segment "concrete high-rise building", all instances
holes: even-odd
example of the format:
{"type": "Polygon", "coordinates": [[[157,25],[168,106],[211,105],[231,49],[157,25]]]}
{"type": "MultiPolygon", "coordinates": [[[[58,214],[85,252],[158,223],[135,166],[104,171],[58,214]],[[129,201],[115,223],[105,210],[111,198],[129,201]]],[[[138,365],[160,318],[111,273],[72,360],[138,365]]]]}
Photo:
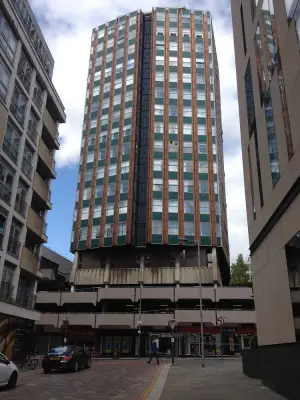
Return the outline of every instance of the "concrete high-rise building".
{"type": "Polygon", "coordinates": [[[80,162],[71,249],[76,254],[73,273],[95,268],[135,268],[139,266],[162,268],[171,268],[168,282],[174,284],[181,281],[178,271],[180,266],[197,267],[197,241],[201,246],[201,262],[204,283],[229,282],[229,258],[224,171],[219,75],[217,56],[210,12],[192,11],[185,8],[157,8],[145,13],[139,10],[93,29],[87,87],[80,162]]]}
{"type": "MultiPolygon", "coordinates": [[[[280,350],[282,344],[296,342],[300,337],[300,298],[299,294],[300,282],[300,232],[300,145],[299,127],[300,123],[299,105],[300,101],[300,65],[299,46],[300,32],[299,28],[300,2],[296,0],[231,0],[235,48],[242,145],[246,199],[250,243],[252,276],[256,310],[258,342],[266,356],[262,364],[267,360],[272,364],[271,368],[263,368],[265,374],[268,369],[273,375],[273,383],[279,388],[280,384],[278,378],[287,376],[288,367],[282,357],[285,353],[280,350]],[[283,372],[273,372],[281,366],[287,369],[283,372]]],[[[294,367],[292,360],[293,354],[289,353],[290,365],[294,367]]],[[[293,351],[291,345],[287,351],[293,351]]]]}
{"type": "Polygon", "coordinates": [[[37,281],[41,276],[39,269],[40,248],[43,243],[47,242],[46,227],[46,214],[52,207],[49,187],[52,180],[56,178],[54,156],[55,150],[59,150],[58,133],[58,125],[66,120],[64,108],[52,83],[54,61],[27,0],[2,0],[0,6],[0,147],[0,289],[0,351],[12,351],[15,334],[10,334],[18,328],[22,329],[22,333],[32,330],[33,322],[39,319],[40,314],[34,310],[37,281]]]}

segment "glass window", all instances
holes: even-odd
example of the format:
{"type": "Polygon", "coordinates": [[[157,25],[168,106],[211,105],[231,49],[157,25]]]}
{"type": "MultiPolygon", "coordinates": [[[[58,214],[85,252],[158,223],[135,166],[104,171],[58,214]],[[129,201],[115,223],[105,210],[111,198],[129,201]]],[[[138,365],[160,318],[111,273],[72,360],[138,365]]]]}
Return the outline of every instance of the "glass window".
{"type": "Polygon", "coordinates": [[[162,200],[160,199],[153,199],[152,210],[154,212],[162,212],[162,200]]]}
{"type": "Polygon", "coordinates": [[[88,227],[80,227],[79,241],[80,240],[86,240],[87,238],[88,227]]]}
{"type": "Polygon", "coordinates": [[[102,149],[99,151],[99,155],[98,159],[101,160],[105,160],[106,149],[102,149]]]}
{"type": "Polygon", "coordinates": [[[100,179],[104,177],[104,167],[101,167],[97,169],[97,179],[100,179]]]}
{"type": "Polygon", "coordinates": [[[162,233],[162,221],[158,220],[153,220],[152,223],[152,234],[161,235],[162,233]]]}
{"type": "Polygon", "coordinates": [[[184,235],[187,236],[194,236],[194,222],[190,221],[184,221],[184,235]]]}
{"type": "Polygon", "coordinates": [[[154,143],[154,152],[163,152],[163,141],[161,141],[155,140],[154,143]]]}
{"type": "Polygon", "coordinates": [[[81,216],[81,220],[87,220],[89,217],[89,207],[84,207],[83,209],[82,207],[81,216]]]}
{"type": "Polygon", "coordinates": [[[192,145],[193,147],[193,143],[191,142],[183,142],[183,152],[186,154],[191,154],[193,150],[192,145]]]}
{"type": "Polygon", "coordinates": [[[112,146],[110,150],[110,158],[114,158],[118,156],[118,146],[116,145],[114,146],[112,146]]]}
{"type": "Polygon", "coordinates": [[[200,214],[210,214],[210,205],[208,201],[200,201],[200,214]]]}
{"type": "Polygon", "coordinates": [[[169,82],[177,82],[178,80],[178,74],[175,72],[173,72],[169,74],[169,82]]]}
{"type": "Polygon", "coordinates": [[[198,143],[198,153],[201,154],[207,154],[207,144],[205,143],[198,143]]]}
{"type": "Polygon", "coordinates": [[[126,222],[119,222],[118,227],[118,236],[125,236],[126,234],[126,222]]]}
{"type": "Polygon", "coordinates": [[[184,213],[190,214],[194,214],[194,201],[186,200],[184,200],[184,213]]]}
{"type": "Polygon", "coordinates": [[[101,205],[95,205],[94,208],[94,213],[93,218],[99,218],[101,217],[101,213],[102,207],[101,205]]]}
{"type": "Polygon", "coordinates": [[[106,216],[110,216],[114,215],[114,203],[107,203],[106,208],[106,216]]]}
{"type": "Polygon", "coordinates": [[[199,173],[208,173],[208,162],[206,161],[200,161],[199,164],[199,173]]]}
{"type": "Polygon", "coordinates": [[[168,162],[168,169],[169,171],[178,172],[178,161],[176,160],[169,159],[168,162]]]}
{"type": "Polygon", "coordinates": [[[32,171],[33,167],[32,167],[34,155],[34,152],[32,148],[26,143],[25,142],[24,152],[23,154],[22,167],[21,167],[23,172],[31,179],[32,171]]]}
{"type": "Polygon", "coordinates": [[[95,198],[102,198],[103,194],[103,185],[99,185],[95,187],[95,198]]]}
{"type": "Polygon", "coordinates": [[[119,214],[127,214],[127,200],[125,201],[120,201],[119,204],[119,214]]]}
{"type": "Polygon", "coordinates": [[[155,98],[164,98],[164,89],[159,87],[157,88],[155,88],[155,98]]]}
{"type": "Polygon", "coordinates": [[[112,182],[114,183],[109,183],[107,187],[107,196],[114,196],[116,192],[116,183],[112,182]]]}
{"type": "Polygon", "coordinates": [[[9,84],[10,80],[10,72],[2,58],[0,56],[0,94],[3,99],[6,100],[6,97],[9,84]]]}
{"type": "Polygon", "coordinates": [[[161,122],[155,122],[154,128],[154,132],[157,133],[163,133],[164,131],[164,124],[161,122]]]}
{"type": "Polygon", "coordinates": [[[194,191],[194,182],[191,180],[184,180],[184,192],[187,193],[193,193],[194,191]]]}
{"type": "Polygon", "coordinates": [[[107,224],[105,225],[104,236],[105,238],[109,238],[112,237],[113,233],[113,225],[111,224],[107,224]]]}
{"type": "Polygon", "coordinates": [[[178,221],[168,221],[168,234],[171,235],[178,235],[178,221]]]}
{"type": "Polygon", "coordinates": [[[11,120],[8,120],[4,137],[4,139],[2,147],[4,152],[17,164],[19,146],[21,137],[21,133],[16,127],[11,120]]]}
{"type": "Polygon", "coordinates": [[[85,178],[84,178],[86,182],[89,181],[93,180],[92,179],[93,171],[92,169],[87,169],[85,173],[85,178]]]}
{"type": "Polygon", "coordinates": [[[122,154],[125,155],[130,153],[130,143],[124,143],[123,145],[123,149],[122,154]]]}
{"type": "Polygon", "coordinates": [[[177,105],[169,105],[169,116],[177,116],[178,112],[178,110],[177,105]]]}
{"type": "Polygon", "coordinates": [[[100,235],[100,225],[94,225],[92,226],[91,239],[98,239],[100,235]]]}
{"type": "Polygon", "coordinates": [[[193,161],[190,161],[184,160],[184,172],[193,172],[193,161]]]}
{"type": "Polygon", "coordinates": [[[168,205],[168,211],[169,213],[173,213],[178,214],[178,200],[169,200],[168,205]]]}
{"type": "Polygon", "coordinates": [[[94,152],[91,152],[87,154],[87,163],[90,163],[94,161],[94,152]]]}
{"type": "Polygon", "coordinates": [[[124,161],[126,162],[122,162],[121,167],[121,171],[122,175],[124,173],[128,173],[130,170],[130,162],[128,161],[124,161]]]}
{"type": "Polygon", "coordinates": [[[178,180],[169,180],[168,185],[169,192],[173,192],[178,193],[178,180]]]}
{"type": "Polygon", "coordinates": [[[199,181],[199,184],[200,194],[208,194],[209,192],[209,182],[207,181],[199,181]]]}
{"type": "Polygon", "coordinates": [[[13,60],[16,52],[17,46],[17,40],[8,22],[4,17],[4,16],[0,10],[0,42],[2,47],[6,53],[6,54],[11,61],[13,60]]]}
{"type": "Polygon", "coordinates": [[[122,181],[120,184],[120,191],[121,195],[123,193],[128,193],[128,188],[129,182],[127,181],[122,181]]]}
{"type": "Polygon", "coordinates": [[[215,202],[215,213],[216,215],[220,215],[220,206],[219,202],[215,202]]]}
{"type": "Polygon", "coordinates": [[[163,188],[163,184],[162,179],[155,178],[154,180],[153,178],[153,191],[155,191],[162,192],[163,188]]]}
{"type": "Polygon", "coordinates": [[[155,80],[158,81],[162,81],[163,83],[164,79],[164,73],[165,72],[157,71],[155,76],[155,80]]]}
{"type": "Polygon", "coordinates": [[[5,164],[2,162],[0,162],[0,183],[1,181],[0,190],[0,196],[5,202],[9,204],[11,196],[11,192],[13,183],[14,175],[15,172],[5,164]]]}
{"type": "Polygon", "coordinates": [[[203,107],[203,109],[198,108],[197,112],[197,116],[201,118],[205,118],[206,116],[206,111],[203,107]]]}
{"type": "Polygon", "coordinates": [[[15,83],[15,86],[13,94],[11,103],[10,108],[12,112],[20,124],[23,125],[25,117],[26,107],[27,103],[27,99],[23,92],[17,83],[15,83]]]}
{"type": "Polygon", "coordinates": [[[161,160],[154,159],[153,164],[153,170],[156,171],[162,171],[163,169],[163,161],[161,160]]]}
{"type": "Polygon", "coordinates": [[[186,117],[192,117],[192,107],[183,107],[183,116],[186,117]]]}
{"type": "Polygon", "coordinates": [[[83,200],[89,200],[90,198],[91,192],[91,188],[85,188],[83,192],[83,200]]]}
{"type": "Polygon", "coordinates": [[[209,236],[211,236],[210,223],[211,222],[201,222],[200,224],[201,236],[211,237],[209,236]]]}
{"type": "Polygon", "coordinates": [[[214,182],[214,193],[217,194],[219,193],[219,186],[218,182],[214,182]]]}

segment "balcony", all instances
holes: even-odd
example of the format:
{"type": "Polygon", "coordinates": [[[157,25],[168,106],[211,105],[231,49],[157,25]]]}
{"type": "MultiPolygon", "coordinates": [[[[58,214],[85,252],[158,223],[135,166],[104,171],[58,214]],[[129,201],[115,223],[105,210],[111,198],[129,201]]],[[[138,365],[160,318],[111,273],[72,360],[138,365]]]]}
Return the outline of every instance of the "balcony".
{"type": "Polygon", "coordinates": [[[8,204],[10,204],[11,194],[11,190],[7,188],[4,184],[0,182],[0,198],[6,202],[8,204]]]}
{"type": "Polygon", "coordinates": [[[33,169],[32,165],[24,158],[23,157],[21,168],[22,172],[27,176],[30,181],[31,181],[32,177],[32,173],[33,169]]]}
{"type": "Polygon", "coordinates": [[[47,225],[42,217],[37,214],[31,207],[29,210],[27,221],[27,227],[40,238],[41,238],[42,242],[47,242],[48,239],[46,233],[46,229],[47,225]]]}
{"type": "Polygon", "coordinates": [[[9,283],[4,282],[0,282],[0,300],[5,301],[11,302],[12,300],[12,296],[14,287],[9,283]]]}
{"type": "Polygon", "coordinates": [[[46,166],[48,170],[49,170],[52,178],[54,178],[56,177],[55,168],[54,156],[52,152],[48,149],[43,140],[44,139],[40,139],[39,143],[38,154],[41,159],[46,166]]]}
{"type": "Polygon", "coordinates": [[[16,164],[17,164],[18,156],[18,150],[13,147],[9,140],[5,137],[4,138],[2,148],[5,154],[16,164]]]}
{"type": "Polygon", "coordinates": [[[20,198],[16,198],[15,204],[14,208],[16,212],[17,212],[22,216],[25,218],[26,214],[27,207],[27,203],[22,199],[20,198]]]}
{"type": "Polygon", "coordinates": [[[61,298],[61,292],[38,292],[36,302],[39,304],[55,304],[58,306],[60,306],[61,298]]]}
{"type": "Polygon", "coordinates": [[[97,292],[62,292],[61,299],[61,304],[59,305],[68,304],[91,304],[96,305],[97,301],[97,292]]]}
{"type": "Polygon", "coordinates": [[[16,305],[23,307],[30,310],[34,310],[35,308],[36,296],[33,294],[29,292],[29,294],[27,291],[27,293],[22,290],[18,289],[17,294],[17,296],[15,302],[16,305]]]}
{"type": "Polygon", "coordinates": [[[44,109],[43,118],[43,123],[46,129],[46,132],[44,129],[44,131],[47,135],[51,141],[54,147],[58,150],[60,146],[59,143],[58,138],[59,136],[56,123],[55,122],[50,115],[47,109],[47,108],[44,109]]]}
{"type": "Polygon", "coordinates": [[[107,328],[111,327],[115,328],[119,327],[120,328],[134,328],[133,324],[134,316],[132,313],[98,313],[100,314],[96,314],[96,328],[106,327],[107,328]]]}
{"type": "MultiPolygon", "coordinates": [[[[174,314],[172,313],[142,313],[141,318],[142,322],[142,326],[159,326],[164,327],[168,326],[168,321],[169,321],[174,318],[174,314]]],[[[135,323],[137,327],[138,319],[138,315],[137,313],[135,323]]]]}
{"type": "Polygon", "coordinates": [[[19,258],[20,251],[20,247],[21,245],[19,241],[15,238],[11,236],[10,236],[8,241],[7,252],[8,253],[15,258],[19,258]]]}
{"type": "Polygon", "coordinates": [[[21,257],[20,265],[22,269],[27,271],[32,274],[35,275],[37,274],[39,261],[39,257],[36,253],[32,252],[28,249],[25,247],[23,247],[21,257]]]}
{"type": "Polygon", "coordinates": [[[36,129],[36,127],[32,122],[30,119],[28,126],[27,133],[27,134],[34,144],[38,143],[37,142],[38,133],[36,129]]]}
{"type": "Polygon", "coordinates": [[[46,205],[48,209],[52,209],[52,204],[50,200],[50,195],[51,193],[47,184],[37,172],[35,172],[34,176],[33,185],[33,189],[37,194],[43,201],[46,205]]]}

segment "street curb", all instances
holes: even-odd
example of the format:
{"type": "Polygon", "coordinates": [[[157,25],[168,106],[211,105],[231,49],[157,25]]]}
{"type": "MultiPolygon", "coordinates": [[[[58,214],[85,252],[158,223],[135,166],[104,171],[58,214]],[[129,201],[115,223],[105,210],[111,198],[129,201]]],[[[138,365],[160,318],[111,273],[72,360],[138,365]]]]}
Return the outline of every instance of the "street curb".
{"type": "Polygon", "coordinates": [[[164,366],[160,367],[158,372],[155,376],[153,380],[150,384],[145,390],[139,398],[138,400],[147,400],[149,395],[150,394],[152,390],[166,366],[167,365],[162,365],[164,366]]]}
{"type": "Polygon", "coordinates": [[[159,400],[163,391],[169,372],[171,365],[172,364],[166,364],[161,373],[153,384],[150,391],[145,399],[146,400],[159,400]]]}

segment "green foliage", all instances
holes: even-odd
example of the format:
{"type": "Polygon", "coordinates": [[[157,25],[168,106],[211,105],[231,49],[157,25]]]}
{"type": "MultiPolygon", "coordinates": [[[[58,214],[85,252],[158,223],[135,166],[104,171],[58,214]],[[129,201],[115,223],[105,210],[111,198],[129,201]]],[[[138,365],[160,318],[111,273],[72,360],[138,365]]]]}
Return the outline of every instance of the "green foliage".
{"type": "Polygon", "coordinates": [[[248,272],[248,266],[244,261],[243,255],[239,254],[237,258],[237,259],[236,263],[232,264],[231,269],[231,276],[230,285],[234,286],[238,286],[248,285],[250,282],[250,280],[248,272]]]}

